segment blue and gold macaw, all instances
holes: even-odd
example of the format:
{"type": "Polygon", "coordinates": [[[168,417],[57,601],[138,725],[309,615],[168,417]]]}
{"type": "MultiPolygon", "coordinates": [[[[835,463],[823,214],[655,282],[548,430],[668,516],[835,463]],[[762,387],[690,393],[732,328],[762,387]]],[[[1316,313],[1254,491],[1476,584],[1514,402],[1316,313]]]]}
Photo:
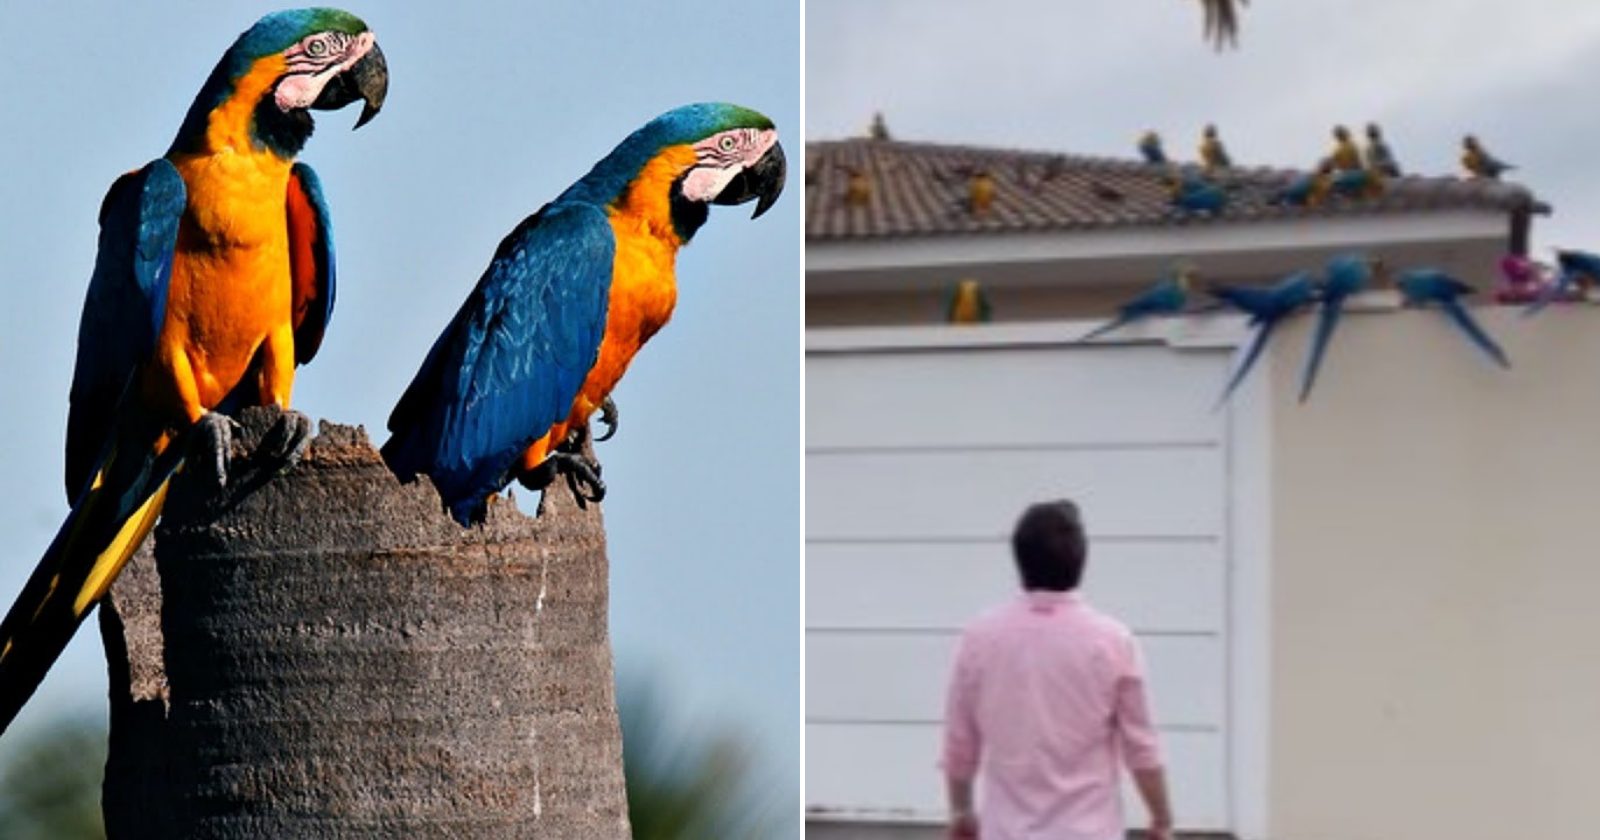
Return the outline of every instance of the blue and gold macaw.
{"type": "Polygon", "coordinates": [[[1463,140],[1463,150],[1461,158],[1462,167],[1469,177],[1497,180],[1505,173],[1516,167],[1499,159],[1488,152],[1474,135],[1466,135],[1463,140]]]}
{"type": "MultiPolygon", "coordinates": [[[[66,444],[66,490],[73,509],[0,627],[0,730],[7,726],[156,522],[170,481],[197,438],[217,447],[216,481],[224,481],[231,421],[220,413],[256,403],[288,407],[295,367],[314,357],[333,309],[334,290],[333,242],[328,210],[316,174],[294,159],[314,129],[309,109],[335,109],[364,100],[359,126],[377,114],[387,92],[387,68],[373,35],[358,17],[333,9],[305,9],[269,14],[240,36],[220,60],[191,106],[165,156],[114,181],[100,209],[99,248],[80,323],[66,444]]],[[[274,436],[280,457],[291,458],[310,435],[306,417],[288,412],[274,436]]]]}
{"type": "Polygon", "coordinates": [[[953,286],[948,297],[946,309],[946,322],[951,324],[970,325],[990,322],[992,315],[992,309],[980,283],[975,279],[967,278],[959,281],[953,286]]]}
{"type": "Polygon", "coordinates": [[[1402,174],[1401,169],[1391,149],[1383,137],[1381,127],[1375,123],[1370,123],[1366,126],[1367,144],[1364,155],[1365,168],[1373,170],[1387,178],[1399,178],[1402,174]]]}
{"type": "Polygon", "coordinates": [[[1189,291],[1195,280],[1195,271],[1187,264],[1180,264],[1154,285],[1119,307],[1117,316],[1083,336],[1079,341],[1089,341],[1128,325],[1154,317],[1182,315],[1186,309],[1189,291]]]}
{"type": "Polygon", "coordinates": [[[1185,214],[1203,213],[1209,215],[1220,214],[1226,207],[1229,201],[1229,194],[1223,187],[1192,171],[1168,176],[1169,199],[1174,209],[1185,214]]]}
{"type": "Polygon", "coordinates": [[[1565,298],[1574,293],[1582,294],[1600,281],[1600,255],[1578,250],[1556,249],[1558,271],[1555,281],[1546,285],[1540,292],[1535,301],[1524,310],[1524,314],[1532,316],[1554,301],[1565,298]]]}
{"type": "Polygon", "coordinates": [[[1320,306],[1317,322],[1312,335],[1301,382],[1299,400],[1302,404],[1308,399],[1327,349],[1342,314],[1345,302],[1352,296],[1367,289],[1381,267],[1381,261],[1360,255],[1342,255],[1328,262],[1318,294],[1320,306]]]}
{"type": "Polygon", "coordinates": [[[586,175],[508,234],[470,296],[433,346],[387,422],[392,435],[381,452],[401,480],[428,475],[451,514],[464,525],[482,517],[487,499],[515,480],[537,490],[564,473],[581,499],[598,500],[604,491],[596,467],[579,452],[591,416],[602,407],[637,351],[670,318],[676,299],[674,257],[708,218],[710,204],[734,205],[756,200],[755,217],[775,204],[785,181],[785,160],[773,122],[757,112],[736,105],[709,103],[680,107],[653,120],[627,138],[586,175]]]}
{"type": "Polygon", "coordinates": [[[1138,142],[1138,149],[1145,163],[1153,165],[1166,165],[1168,161],[1160,136],[1153,130],[1148,130],[1142,134],[1138,142]]]}
{"type": "Polygon", "coordinates": [[[1400,275],[1396,283],[1407,306],[1422,307],[1437,305],[1466,337],[1501,367],[1510,368],[1510,362],[1504,350],[1487,333],[1470,314],[1460,299],[1475,292],[1474,288],[1441,270],[1430,268],[1410,269],[1400,275]]]}
{"type": "Polygon", "coordinates": [[[1294,274],[1269,287],[1217,285],[1208,290],[1211,295],[1227,305],[1248,315],[1252,334],[1250,342],[1242,352],[1218,404],[1225,403],[1252,368],[1274,330],[1283,320],[1315,300],[1316,288],[1313,276],[1307,271],[1294,274]]]}

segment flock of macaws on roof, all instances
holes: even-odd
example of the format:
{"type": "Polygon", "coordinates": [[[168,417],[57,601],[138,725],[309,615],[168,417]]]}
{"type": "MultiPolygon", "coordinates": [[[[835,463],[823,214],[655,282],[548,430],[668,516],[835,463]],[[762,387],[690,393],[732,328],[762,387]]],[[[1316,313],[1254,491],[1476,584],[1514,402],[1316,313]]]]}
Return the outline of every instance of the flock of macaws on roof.
{"type": "MultiPolygon", "coordinates": [[[[101,207],[98,251],[81,319],[67,433],[66,489],[71,511],[0,627],[0,732],[8,726],[78,627],[155,525],[173,476],[182,468],[220,486],[227,482],[235,412],[252,405],[278,406],[282,420],[253,457],[285,466],[296,459],[310,438],[310,420],[287,407],[297,366],[312,361],[333,313],[335,270],[329,203],[313,170],[295,159],[313,132],[311,112],[364,102],[357,128],[378,115],[388,91],[388,67],[372,31],[358,17],[333,8],[270,13],[237,38],[201,88],[164,156],[115,180],[101,207]]],[[[755,217],[774,205],[785,182],[785,161],[773,122],[753,109],[705,102],[668,111],[629,135],[581,178],[506,235],[475,287],[429,351],[389,418],[384,460],[402,480],[428,476],[450,515],[465,525],[484,516],[486,499],[515,481],[539,489],[564,475],[578,499],[598,500],[605,488],[583,448],[595,412],[615,429],[610,395],[636,352],[669,319],[675,302],[674,255],[709,217],[709,206],[755,203],[755,217]]]]}
{"type": "MultiPolygon", "coordinates": [[[[1382,197],[1390,180],[1402,176],[1402,170],[1379,125],[1370,122],[1365,129],[1366,143],[1358,146],[1349,129],[1341,124],[1332,128],[1333,148],[1309,171],[1293,177],[1270,198],[1272,205],[1316,208],[1334,197],[1353,200],[1382,197]]],[[[1177,213],[1213,215],[1225,211],[1238,184],[1227,177],[1235,165],[1214,125],[1204,127],[1198,149],[1198,165],[1184,166],[1168,157],[1159,134],[1149,130],[1140,137],[1136,146],[1144,163],[1168,168],[1165,177],[1172,206],[1177,213]]],[[[1461,166],[1464,177],[1496,180],[1515,167],[1490,154],[1475,136],[1469,134],[1462,139],[1461,166]]]]}
{"type": "MultiPolygon", "coordinates": [[[[1472,315],[1462,300],[1477,290],[1438,268],[1416,267],[1392,274],[1379,260],[1353,253],[1330,260],[1321,273],[1298,271],[1267,287],[1213,283],[1203,290],[1210,301],[1196,305],[1197,275],[1193,265],[1182,263],[1148,289],[1120,306],[1111,319],[1079,339],[1086,342],[1144,320],[1224,310],[1245,315],[1251,333],[1223,389],[1222,401],[1232,395],[1254,365],[1276,328],[1292,315],[1315,309],[1318,315],[1300,378],[1299,401],[1308,399],[1346,304],[1354,296],[1387,281],[1398,291],[1404,306],[1438,308],[1466,339],[1497,366],[1510,368],[1509,356],[1472,315]]],[[[1384,182],[1402,172],[1378,125],[1367,125],[1365,147],[1358,146],[1345,126],[1333,128],[1334,147],[1313,171],[1284,186],[1273,200],[1281,205],[1315,206],[1333,195],[1356,199],[1382,195],[1384,182]]],[[[1538,262],[1522,254],[1508,254],[1499,261],[1495,301],[1522,305],[1530,316],[1554,302],[1587,299],[1590,289],[1600,284],[1600,254],[1558,248],[1553,266],[1538,262]]],[[[1234,164],[1213,125],[1202,130],[1198,166],[1183,166],[1169,159],[1156,132],[1143,133],[1136,146],[1145,164],[1166,167],[1173,206],[1185,213],[1216,213],[1226,208],[1231,187],[1225,176],[1234,164]]],[[[977,280],[965,279],[951,288],[945,320],[960,325],[990,320],[990,306],[977,280]]],[[[1463,138],[1461,162],[1465,178],[1497,180],[1513,167],[1490,154],[1473,135],[1463,138]]]]}

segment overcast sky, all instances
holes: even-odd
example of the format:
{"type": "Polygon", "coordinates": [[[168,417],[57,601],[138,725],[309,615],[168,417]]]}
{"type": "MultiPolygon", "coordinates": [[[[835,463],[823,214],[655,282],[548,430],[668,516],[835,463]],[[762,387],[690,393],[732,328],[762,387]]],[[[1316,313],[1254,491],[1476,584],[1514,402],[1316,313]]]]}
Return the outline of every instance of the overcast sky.
{"type": "Polygon", "coordinates": [[[883,110],[896,137],[1132,157],[1137,134],[1150,127],[1164,135],[1169,155],[1192,159],[1201,126],[1214,120],[1236,162],[1308,166],[1328,151],[1330,126],[1380,121],[1403,167],[1425,173],[1456,173],[1462,134],[1474,131],[1494,154],[1521,167],[1512,174],[1557,208],[1553,217],[1535,222],[1536,244],[1600,248],[1600,166],[1595,165],[1600,126],[1595,87],[1600,75],[1600,3],[1585,0],[1256,0],[1245,10],[1240,49],[1217,54],[1200,38],[1200,5],[1192,0],[990,0],[809,0],[806,12],[806,113],[808,138],[862,135],[874,110],[883,110]]]}
{"type": "MultiPolygon", "coordinates": [[[[772,116],[792,154],[799,154],[799,8],[795,2],[701,2],[691,16],[674,4],[498,1],[467,4],[363,2],[349,6],[372,26],[391,66],[392,87],[383,115],[357,133],[349,132],[358,109],[322,115],[302,158],[318,170],[334,216],[339,267],[338,308],[319,356],[296,382],[295,406],[314,416],[365,425],[379,442],[389,409],[508,231],[578,177],[636,127],[671,107],[703,99],[736,101],[772,116]]],[[[750,207],[717,209],[677,264],[681,295],[674,321],[653,339],[616,394],[623,418],[618,436],[599,448],[611,494],[604,505],[610,540],[613,638],[625,672],[658,680],[667,699],[702,724],[735,727],[757,737],[767,789],[798,814],[799,712],[799,183],[792,183],[770,214],[751,222],[750,207]]],[[[95,251],[97,209],[113,178],[162,154],[207,74],[236,35],[279,3],[3,0],[0,4],[0,195],[0,448],[0,596],[8,605],[63,518],[62,441],[77,322],[95,251]]],[[[104,667],[96,624],[89,621],[18,726],[75,708],[104,709],[104,667]]]]}

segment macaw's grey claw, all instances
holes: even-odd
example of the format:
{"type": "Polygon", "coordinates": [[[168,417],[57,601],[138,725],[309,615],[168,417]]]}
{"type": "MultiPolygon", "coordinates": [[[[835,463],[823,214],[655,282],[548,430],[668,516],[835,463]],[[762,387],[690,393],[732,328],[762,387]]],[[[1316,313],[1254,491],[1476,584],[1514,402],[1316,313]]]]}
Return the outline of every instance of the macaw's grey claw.
{"type": "Polygon", "coordinates": [[[277,472],[283,472],[293,467],[304,453],[314,435],[312,420],[305,413],[285,409],[271,428],[266,432],[256,450],[256,455],[264,461],[277,462],[277,472]]]}
{"type": "Polygon", "coordinates": [[[608,395],[600,405],[600,421],[607,427],[603,434],[595,438],[595,442],[603,442],[612,438],[617,431],[619,415],[617,407],[613,399],[608,395]]]}
{"type": "Polygon", "coordinates": [[[218,490],[227,487],[234,435],[239,425],[232,417],[213,411],[203,415],[195,425],[195,437],[191,445],[193,457],[197,466],[205,470],[208,483],[218,490]]]}

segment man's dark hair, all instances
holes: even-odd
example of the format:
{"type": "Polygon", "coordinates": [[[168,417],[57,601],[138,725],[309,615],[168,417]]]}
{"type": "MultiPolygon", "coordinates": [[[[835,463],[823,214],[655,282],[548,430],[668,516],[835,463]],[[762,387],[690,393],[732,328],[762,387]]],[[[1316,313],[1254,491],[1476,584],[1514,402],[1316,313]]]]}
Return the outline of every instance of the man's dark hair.
{"type": "Polygon", "coordinates": [[[1012,547],[1024,590],[1069,591],[1077,588],[1081,580],[1086,558],[1086,539],[1077,506],[1069,500],[1035,503],[1025,511],[1017,523],[1012,536],[1012,547]]]}

